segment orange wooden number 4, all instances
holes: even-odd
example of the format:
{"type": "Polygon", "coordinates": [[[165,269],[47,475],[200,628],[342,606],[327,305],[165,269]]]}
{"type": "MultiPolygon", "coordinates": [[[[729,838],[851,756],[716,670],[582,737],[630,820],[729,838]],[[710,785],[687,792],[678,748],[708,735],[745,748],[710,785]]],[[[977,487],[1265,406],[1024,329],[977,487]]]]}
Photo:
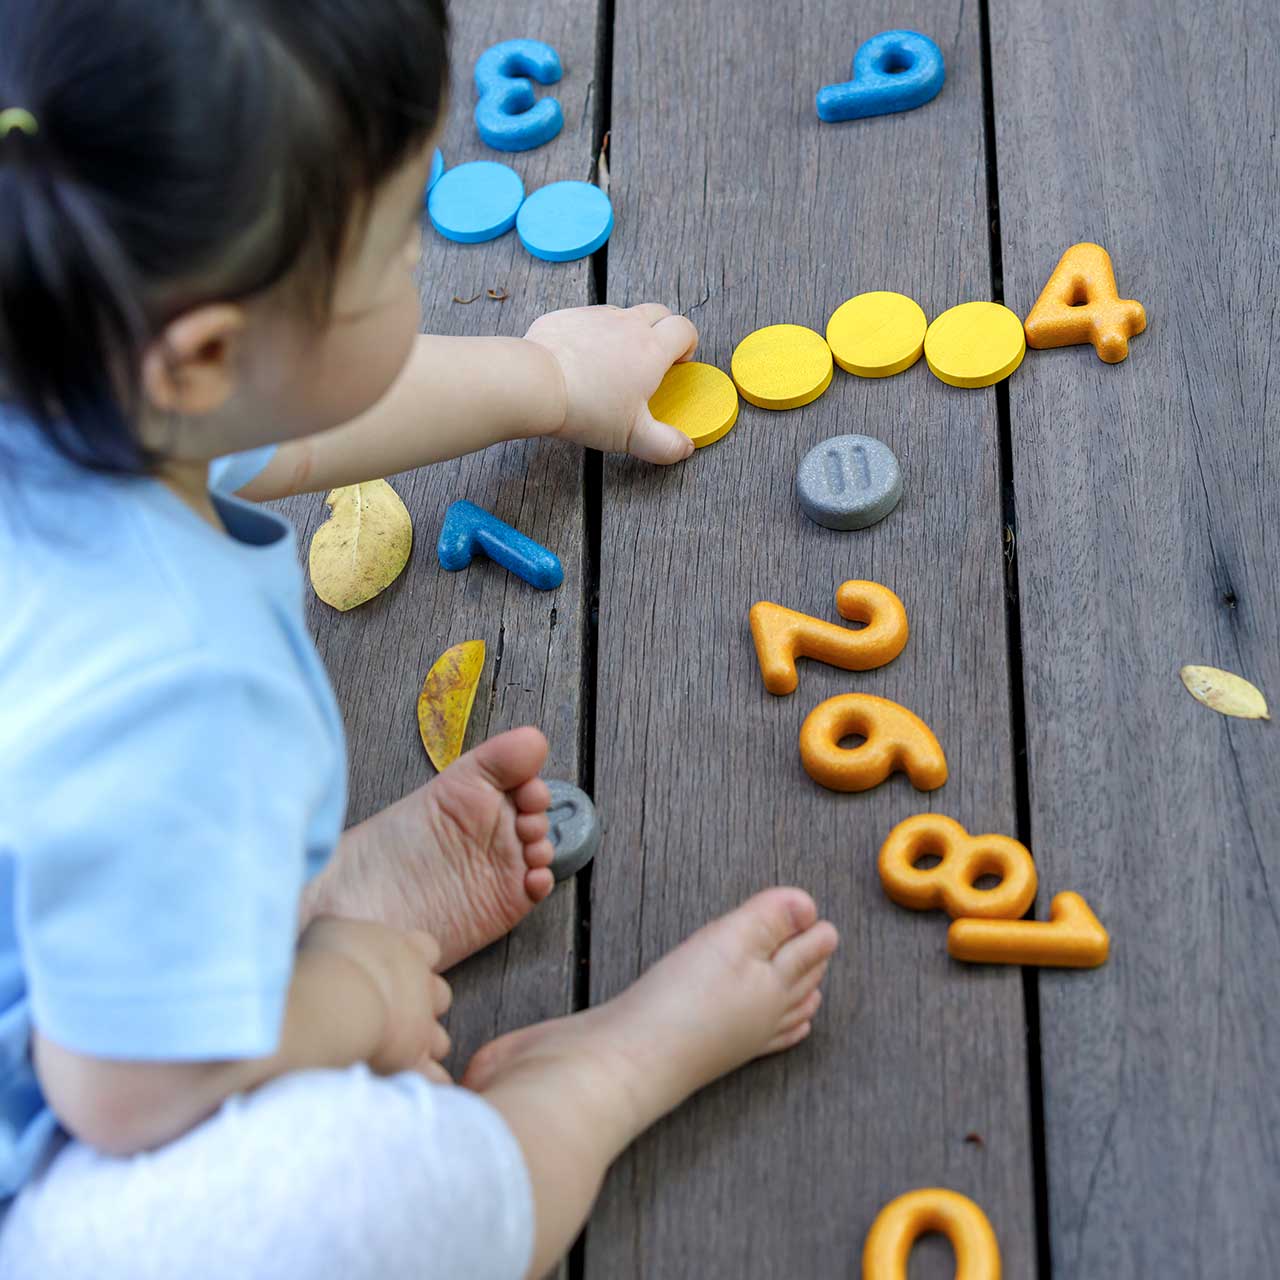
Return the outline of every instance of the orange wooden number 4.
{"type": "Polygon", "coordinates": [[[926,1188],[905,1193],[885,1206],[875,1220],[865,1242],[862,1260],[862,1280],[907,1280],[909,1256],[917,1240],[926,1233],[937,1232],[947,1236],[956,1257],[955,1280],[1001,1280],[1001,1262],[997,1239],[987,1217],[974,1201],[956,1192],[941,1188],[926,1188]]]}
{"type": "Polygon", "coordinates": [[[1128,356],[1128,339],[1143,332],[1146,326],[1145,310],[1139,301],[1119,298],[1110,256],[1100,245],[1085,242],[1073,246],[1065,252],[1024,323],[1027,345],[1040,350],[1090,342],[1103,362],[1118,363],[1128,356]]]}

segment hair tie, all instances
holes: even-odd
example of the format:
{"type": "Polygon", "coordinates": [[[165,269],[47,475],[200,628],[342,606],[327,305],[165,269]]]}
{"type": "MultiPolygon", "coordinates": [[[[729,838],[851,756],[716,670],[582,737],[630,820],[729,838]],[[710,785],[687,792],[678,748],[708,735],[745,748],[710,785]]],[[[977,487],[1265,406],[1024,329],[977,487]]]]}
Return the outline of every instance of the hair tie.
{"type": "Polygon", "coordinates": [[[7,137],[11,132],[18,131],[33,137],[39,132],[39,123],[36,117],[27,109],[18,107],[0,110],[0,139],[7,137]]]}

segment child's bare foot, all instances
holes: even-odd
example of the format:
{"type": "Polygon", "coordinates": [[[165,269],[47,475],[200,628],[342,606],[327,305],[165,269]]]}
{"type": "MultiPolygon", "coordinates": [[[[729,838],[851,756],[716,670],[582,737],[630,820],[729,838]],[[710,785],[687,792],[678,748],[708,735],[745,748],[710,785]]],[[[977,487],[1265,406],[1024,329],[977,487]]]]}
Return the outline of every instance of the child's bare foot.
{"type": "Polygon", "coordinates": [[[549,866],[555,853],[548,837],[549,790],[538,775],[548,753],[547,741],[537,729],[521,728],[492,737],[450,766],[428,784],[347,833],[332,866],[309,896],[308,909],[375,920],[397,927],[428,931],[440,942],[442,971],[508,933],[555,885],[549,866]]]}
{"type": "Polygon", "coordinates": [[[473,1057],[463,1084],[482,1093],[520,1077],[528,1081],[544,1073],[554,1093],[623,1122],[614,1144],[618,1150],[696,1090],[757,1057],[791,1048],[807,1036],[821,1001],[819,986],[839,939],[833,924],[819,921],[814,900],[798,889],[778,888],[760,893],[736,910],[701,929],[613,1001],[581,1013],[521,1030],[488,1044],[473,1057]]]}

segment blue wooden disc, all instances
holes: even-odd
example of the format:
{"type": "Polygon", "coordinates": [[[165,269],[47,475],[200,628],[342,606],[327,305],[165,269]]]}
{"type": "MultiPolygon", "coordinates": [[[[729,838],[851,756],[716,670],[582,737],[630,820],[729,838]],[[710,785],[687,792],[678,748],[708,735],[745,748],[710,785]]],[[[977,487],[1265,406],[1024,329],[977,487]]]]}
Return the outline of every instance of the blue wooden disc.
{"type": "Polygon", "coordinates": [[[524,199],[524,188],[520,176],[508,166],[490,161],[477,161],[463,164],[446,171],[429,191],[428,211],[432,224],[441,235],[451,240],[464,243],[478,243],[494,239],[512,228],[524,199]]]}
{"type": "Polygon", "coordinates": [[[523,244],[532,255],[543,260],[557,262],[576,260],[594,253],[608,240],[614,226],[614,216],[609,198],[594,185],[579,181],[561,181],[539,189],[523,203],[517,219],[517,230],[523,244]]]}

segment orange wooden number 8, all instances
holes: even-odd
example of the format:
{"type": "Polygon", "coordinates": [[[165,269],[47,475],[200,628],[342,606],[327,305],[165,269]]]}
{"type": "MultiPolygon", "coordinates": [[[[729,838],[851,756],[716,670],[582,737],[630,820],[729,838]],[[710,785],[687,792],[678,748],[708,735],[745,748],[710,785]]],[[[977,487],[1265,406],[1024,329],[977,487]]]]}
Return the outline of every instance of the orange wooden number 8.
{"type": "Polygon", "coordinates": [[[879,872],[886,894],[896,903],[915,910],[943,909],[954,918],[1016,919],[1024,914],[1034,900],[1038,878],[1030,850],[1014,839],[999,835],[970,835],[961,824],[944,815],[924,814],[906,820],[894,828],[879,851],[879,872]],[[977,889],[975,881],[986,875],[999,875],[1000,883],[991,889],[977,889]],[[941,861],[925,870],[915,864],[931,854],[941,861]]]}
{"type": "Polygon", "coordinates": [[[956,1256],[955,1280],[1000,1280],[1001,1264],[997,1239],[988,1219],[976,1203],[959,1193],[942,1188],[930,1188],[908,1192],[889,1203],[876,1218],[865,1242],[862,1267],[863,1280],[907,1280],[907,1264],[912,1249],[919,1236],[938,1231],[948,1237],[956,1256]]]}

